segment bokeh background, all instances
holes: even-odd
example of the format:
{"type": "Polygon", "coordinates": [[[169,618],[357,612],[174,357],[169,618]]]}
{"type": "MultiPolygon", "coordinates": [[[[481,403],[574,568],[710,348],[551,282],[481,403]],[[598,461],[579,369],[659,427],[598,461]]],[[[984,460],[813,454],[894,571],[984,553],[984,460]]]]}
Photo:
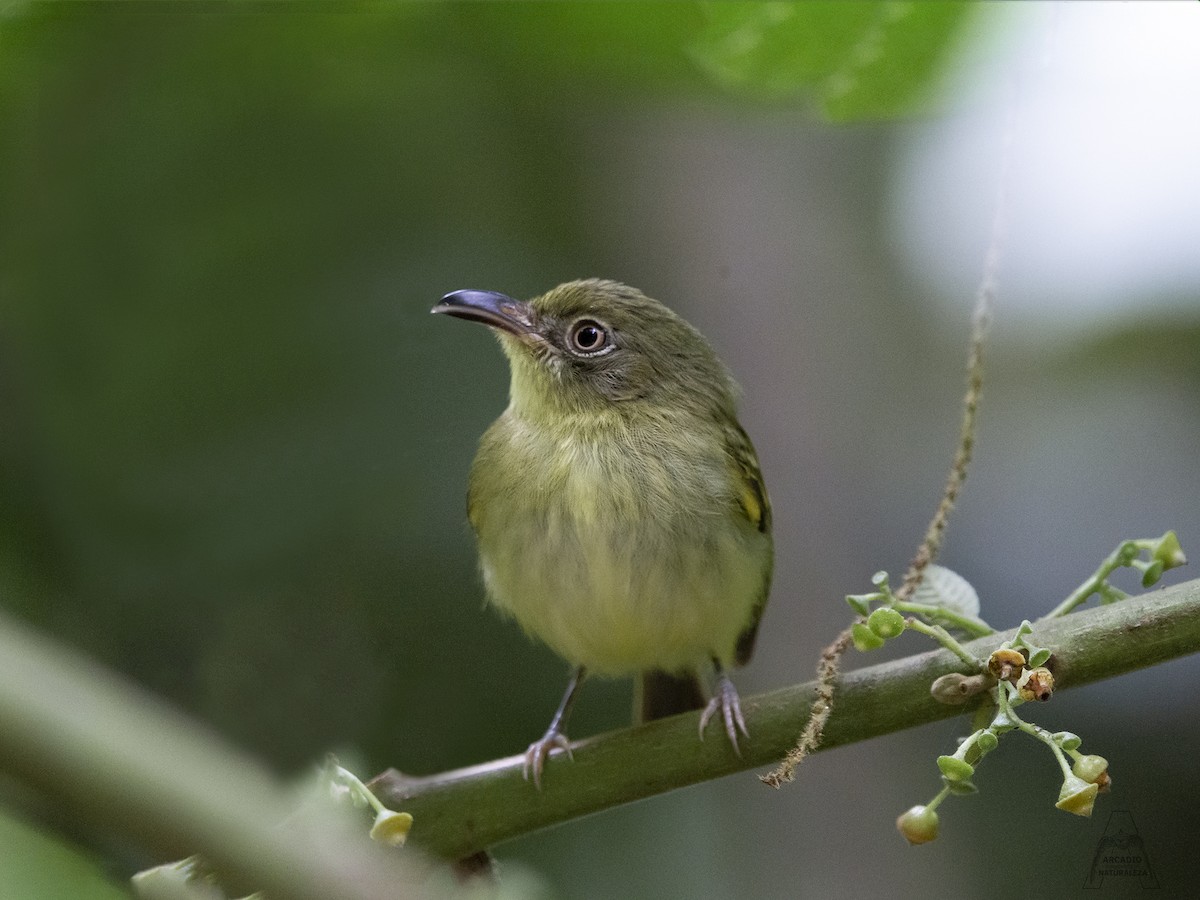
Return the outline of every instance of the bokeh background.
{"type": "MultiPolygon", "coordinates": [[[[743,421],[756,442],[776,509],[777,577],[754,663],[738,677],[743,696],[810,677],[818,650],[849,621],[842,595],[865,590],[875,569],[902,570],[936,502],[956,438],[970,313],[1006,164],[1007,234],[976,461],[942,558],[980,590],[985,618],[1002,627],[1050,609],[1121,540],[1177,530],[1186,549],[1200,554],[1196,451],[1200,436],[1200,187],[1191,161],[1200,157],[1193,90],[1200,38],[1195,3],[950,8],[921,63],[918,116],[836,116],[837,79],[809,92],[724,70],[705,49],[723,8],[690,4],[32,4],[9,4],[0,17],[0,597],[7,611],[136,680],[291,777],[334,750],[365,775],[390,766],[421,774],[515,753],[542,732],[564,686],[565,665],[484,608],[462,496],[477,438],[506,403],[507,367],[487,331],[427,315],[443,292],[471,286],[529,297],[576,276],[617,277],[670,304],[709,335],[744,387],[743,421]]],[[[1013,737],[979,771],[980,796],[946,803],[938,842],[910,849],[893,830],[895,815],[937,792],[935,759],[964,727],[949,721],[816,757],[778,794],[745,773],[501,845],[498,858],[555,897],[916,896],[951,883],[961,897],[991,894],[999,877],[1058,896],[1081,889],[1111,809],[1131,811],[1165,895],[1181,896],[1197,879],[1196,659],[1184,660],[1064,695],[1037,711],[1038,722],[1075,731],[1111,761],[1116,787],[1089,821],[1055,811],[1058,771],[1043,749],[1013,737]]],[[[628,722],[629,684],[589,683],[572,723],[578,737],[628,722]]],[[[80,835],[119,877],[145,861],[110,836],[80,835]]],[[[857,5],[837,17],[904,18],[906,4],[857,5]]]]}

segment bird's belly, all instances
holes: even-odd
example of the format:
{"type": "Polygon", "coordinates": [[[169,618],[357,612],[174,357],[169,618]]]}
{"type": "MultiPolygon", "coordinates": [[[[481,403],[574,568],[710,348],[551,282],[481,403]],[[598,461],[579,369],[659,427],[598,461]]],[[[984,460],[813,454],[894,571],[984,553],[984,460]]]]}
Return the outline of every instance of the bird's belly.
{"type": "Polygon", "coordinates": [[[481,563],[491,601],[569,661],[601,674],[625,674],[650,668],[678,671],[714,657],[731,664],[737,639],[749,622],[753,606],[760,599],[769,545],[764,536],[729,517],[719,515],[678,517],[628,516],[618,510],[559,503],[518,519],[510,518],[480,534],[481,563]]]}

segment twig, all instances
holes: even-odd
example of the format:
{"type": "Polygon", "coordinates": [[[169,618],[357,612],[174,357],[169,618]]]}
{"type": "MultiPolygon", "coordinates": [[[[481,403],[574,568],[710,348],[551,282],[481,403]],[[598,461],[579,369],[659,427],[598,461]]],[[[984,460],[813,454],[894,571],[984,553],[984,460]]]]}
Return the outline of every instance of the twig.
{"type": "MultiPolygon", "coordinates": [[[[967,365],[968,383],[963,403],[963,412],[958,445],[938,506],[895,596],[903,603],[909,601],[922,579],[926,568],[934,562],[940,550],[947,523],[966,477],[973,453],[978,409],[983,383],[983,354],[998,286],[998,277],[1007,228],[1007,188],[1014,128],[1011,112],[1006,127],[991,233],[974,310],[967,365]]],[[[815,689],[818,697],[799,740],[776,770],[763,778],[764,782],[776,787],[793,779],[795,766],[820,745],[824,728],[832,711],[835,678],[839,667],[839,658],[851,644],[844,633],[822,652],[815,689]]]]}
{"type": "Polygon", "coordinates": [[[819,749],[824,728],[832,710],[834,684],[840,668],[840,659],[852,641],[851,630],[846,628],[821,654],[814,691],[816,697],[811,706],[809,720],[800,739],[776,769],[759,777],[762,782],[778,789],[783,784],[794,780],[795,769],[809,755],[819,749]]]}
{"type": "Polygon", "coordinates": [[[960,630],[972,638],[986,636],[995,632],[989,625],[976,617],[965,615],[947,607],[930,604],[925,604],[902,601],[896,601],[891,606],[899,612],[924,616],[932,620],[937,620],[960,630]]]}
{"type": "Polygon", "coordinates": [[[991,321],[998,287],[999,270],[1007,236],[1007,195],[1013,143],[1015,102],[1011,102],[1008,120],[1005,127],[991,232],[974,310],[967,368],[968,386],[964,398],[959,443],[940,501],[922,542],[909,566],[897,595],[902,600],[908,600],[921,581],[925,568],[935,560],[940,550],[947,522],[967,474],[974,447],[977,412],[983,384],[983,351],[991,321]]]}

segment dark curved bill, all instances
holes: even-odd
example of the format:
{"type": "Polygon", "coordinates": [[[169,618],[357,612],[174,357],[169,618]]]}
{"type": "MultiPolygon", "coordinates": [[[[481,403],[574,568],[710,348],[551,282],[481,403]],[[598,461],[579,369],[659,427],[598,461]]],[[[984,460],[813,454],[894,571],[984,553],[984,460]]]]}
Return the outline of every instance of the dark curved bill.
{"type": "Polygon", "coordinates": [[[533,327],[528,304],[498,292],[475,290],[460,290],[445,295],[430,312],[480,322],[519,335],[529,334],[533,327]]]}

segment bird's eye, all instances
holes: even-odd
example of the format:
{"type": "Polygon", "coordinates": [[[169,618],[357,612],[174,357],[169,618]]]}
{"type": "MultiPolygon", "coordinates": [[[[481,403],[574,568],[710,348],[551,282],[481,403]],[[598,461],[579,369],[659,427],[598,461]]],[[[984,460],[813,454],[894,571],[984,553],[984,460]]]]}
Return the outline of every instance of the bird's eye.
{"type": "Polygon", "coordinates": [[[611,348],[612,344],[608,330],[603,325],[593,320],[585,319],[574,323],[570,333],[570,349],[577,353],[584,355],[594,355],[611,348]]]}

